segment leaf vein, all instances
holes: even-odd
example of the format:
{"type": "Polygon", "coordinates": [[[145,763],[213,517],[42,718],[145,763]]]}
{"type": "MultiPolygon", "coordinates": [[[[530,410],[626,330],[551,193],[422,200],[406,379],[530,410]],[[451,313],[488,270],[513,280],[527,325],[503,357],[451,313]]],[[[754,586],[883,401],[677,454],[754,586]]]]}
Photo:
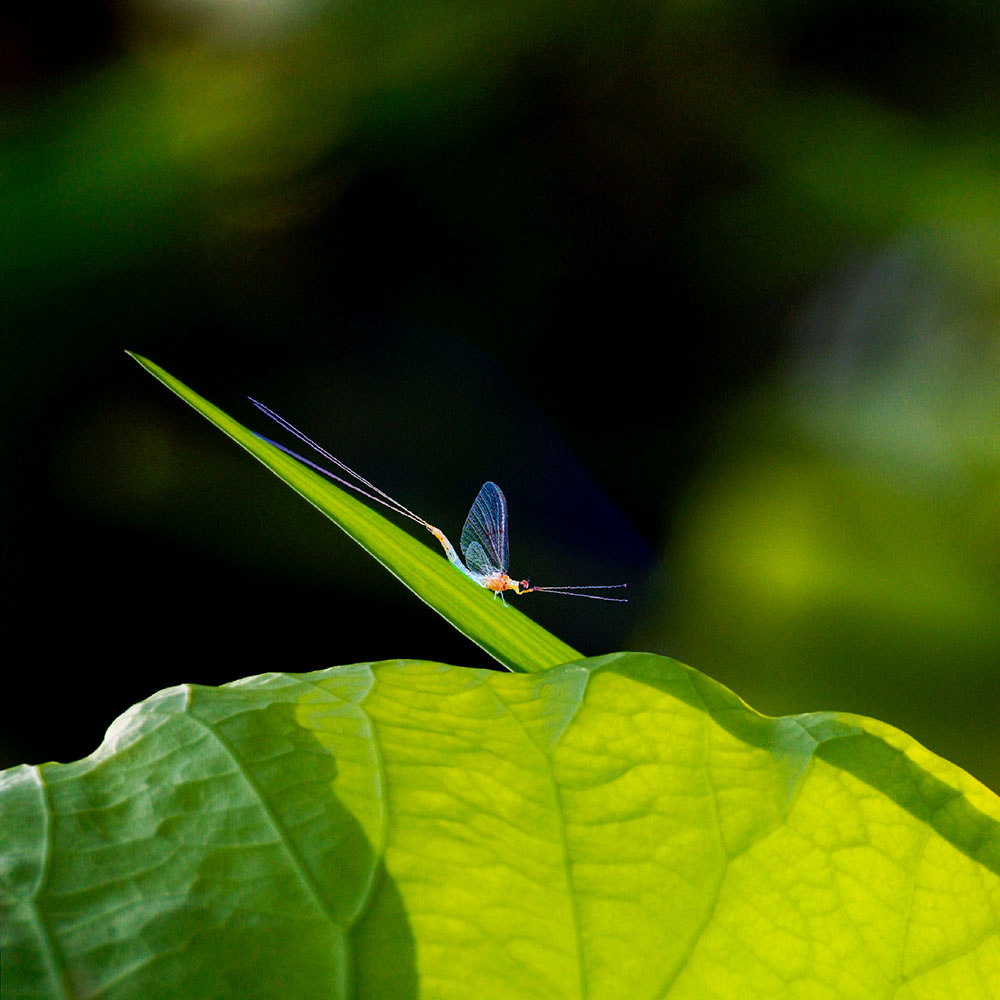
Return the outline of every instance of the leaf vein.
{"type": "Polygon", "coordinates": [[[344,929],[335,917],[328,901],[321,891],[305,860],[284,826],[268,802],[265,795],[249,773],[226,739],[214,728],[190,710],[186,715],[206,732],[226,754],[244,783],[256,800],[259,808],[275,835],[303,886],[333,927],[343,934],[344,929]]]}
{"type": "MultiPolygon", "coordinates": [[[[545,763],[546,772],[551,789],[558,829],[559,845],[563,861],[562,868],[564,873],[567,898],[574,935],[579,994],[584,999],[588,992],[584,955],[581,920],[573,876],[565,812],[553,766],[552,755],[555,747],[548,749],[542,747],[529,731],[518,715],[502,697],[491,683],[487,683],[486,687],[524,734],[527,740],[538,749],[545,763]]],[[[573,714],[582,702],[582,692],[573,714]]],[[[565,725],[560,733],[560,738],[566,729],[565,725]]]]}
{"type": "Polygon", "coordinates": [[[33,766],[32,771],[35,777],[41,800],[44,823],[43,837],[44,851],[40,859],[38,878],[30,896],[31,900],[31,911],[37,928],[46,945],[44,949],[45,959],[52,977],[58,984],[63,996],[69,998],[75,995],[67,979],[66,963],[60,958],[56,943],[56,938],[40,905],[39,898],[45,890],[50,870],[53,839],[52,834],[52,825],[53,815],[45,781],[38,766],[33,766]]]}

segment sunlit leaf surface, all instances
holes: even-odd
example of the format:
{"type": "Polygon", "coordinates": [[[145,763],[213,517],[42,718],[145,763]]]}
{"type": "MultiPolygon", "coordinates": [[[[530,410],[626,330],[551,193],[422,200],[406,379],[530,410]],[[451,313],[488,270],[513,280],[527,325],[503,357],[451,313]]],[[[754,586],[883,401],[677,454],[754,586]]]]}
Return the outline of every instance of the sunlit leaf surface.
{"type": "Polygon", "coordinates": [[[1000,804],[993,794],[895,729],[860,717],[821,714],[768,720],[716,683],[673,661],[643,654],[619,654],[523,676],[402,661],[341,667],[305,675],[269,674],[216,689],[186,686],[165,690],[120,717],[95,755],[76,763],[17,768],[0,775],[0,888],[4,997],[194,997],[653,998],[994,998],[1000,994],[1000,804]]]}
{"type": "Polygon", "coordinates": [[[512,607],[506,607],[490,593],[468,579],[447,561],[437,543],[428,532],[420,541],[344,490],[267,443],[152,362],[133,354],[136,361],[341,527],[418,596],[501,663],[514,671],[536,671],[578,658],[582,655],[512,607]]]}

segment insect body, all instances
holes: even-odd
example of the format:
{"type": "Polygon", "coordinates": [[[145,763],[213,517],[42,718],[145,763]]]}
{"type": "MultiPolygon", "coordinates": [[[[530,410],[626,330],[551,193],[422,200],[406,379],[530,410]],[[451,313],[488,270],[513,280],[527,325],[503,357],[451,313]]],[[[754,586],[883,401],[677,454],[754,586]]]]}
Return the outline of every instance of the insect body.
{"type": "Polygon", "coordinates": [[[349,481],[278,443],[260,435],[263,439],[285,453],[336,482],[423,526],[439,541],[448,560],[466,576],[503,599],[503,593],[509,590],[518,595],[533,592],[546,592],[623,603],[628,599],[579,592],[603,589],[623,589],[628,585],[531,586],[528,579],[517,580],[508,575],[509,553],[507,504],[503,492],[494,482],[486,482],[481,489],[466,519],[460,539],[461,558],[445,534],[357,473],[309,438],[278,414],[251,398],[253,405],[354,481],[349,481]]]}

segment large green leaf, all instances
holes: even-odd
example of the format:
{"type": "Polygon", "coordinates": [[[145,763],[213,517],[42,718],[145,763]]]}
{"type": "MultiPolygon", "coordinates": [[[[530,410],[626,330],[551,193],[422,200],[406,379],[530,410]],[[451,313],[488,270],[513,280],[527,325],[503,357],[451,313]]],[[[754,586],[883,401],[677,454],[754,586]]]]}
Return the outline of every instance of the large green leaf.
{"type": "Polygon", "coordinates": [[[0,775],[0,893],[4,998],[396,997],[623,998],[932,998],[972,1000],[1000,997],[1000,801],[978,783],[892,728],[858,717],[822,714],[768,720],[694,670],[652,655],[618,654],[526,676],[408,662],[348,666],[306,675],[270,674],[214,689],[182,685],[162,692],[121,716],[96,754],[78,763],[16,768],[0,775]]]}
{"type": "Polygon", "coordinates": [[[506,667],[516,671],[536,671],[578,658],[582,655],[516,610],[494,599],[492,594],[462,575],[444,557],[430,534],[425,536],[434,548],[417,540],[353,496],[267,443],[154,363],[128,351],[137,362],[336,523],[423,600],[506,667]]]}

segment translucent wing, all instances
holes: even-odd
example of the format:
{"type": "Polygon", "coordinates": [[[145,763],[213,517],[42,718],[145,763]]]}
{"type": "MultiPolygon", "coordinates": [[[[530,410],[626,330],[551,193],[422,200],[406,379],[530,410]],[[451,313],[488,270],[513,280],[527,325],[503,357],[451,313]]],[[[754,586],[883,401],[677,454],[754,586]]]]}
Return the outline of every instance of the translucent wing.
{"type": "Polygon", "coordinates": [[[481,584],[496,571],[479,542],[472,542],[464,554],[468,574],[481,584]]]}
{"type": "Polygon", "coordinates": [[[492,482],[486,482],[481,489],[468,515],[461,535],[460,546],[467,566],[475,572],[490,575],[495,572],[507,572],[509,561],[509,551],[507,531],[507,505],[504,495],[498,486],[492,482]],[[481,560],[485,565],[472,567],[469,559],[481,560]]]}

